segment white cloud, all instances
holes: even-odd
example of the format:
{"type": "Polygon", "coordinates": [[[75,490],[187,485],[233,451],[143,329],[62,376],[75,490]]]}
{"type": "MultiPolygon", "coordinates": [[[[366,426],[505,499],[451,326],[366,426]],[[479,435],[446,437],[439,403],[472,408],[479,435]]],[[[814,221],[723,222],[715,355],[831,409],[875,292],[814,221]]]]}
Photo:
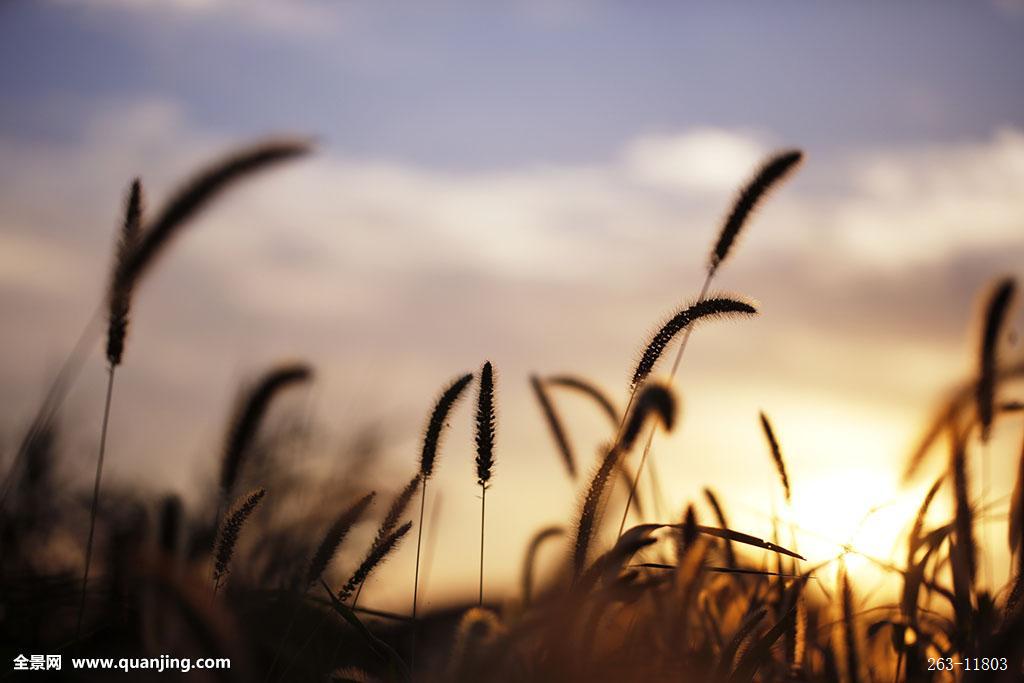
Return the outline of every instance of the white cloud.
{"type": "MultiPolygon", "coordinates": [[[[331,307],[315,290],[345,282],[344,270],[362,278],[385,278],[455,269],[512,282],[561,283],[584,282],[597,277],[615,288],[641,274],[686,266],[698,268],[731,193],[745,181],[767,151],[761,135],[706,128],[663,136],[646,136],[624,143],[620,159],[603,165],[530,167],[479,173],[449,173],[392,161],[343,158],[324,150],[310,160],[258,179],[238,191],[241,197],[218,204],[201,225],[178,246],[179,258],[218,271],[228,264],[224,295],[248,302],[271,301],[279,283],[267,273],[294,274],[308,291],[304,311],[322,300],[325,316],[331,307]],[[267,291],[256,297],[261,282],[267,291]]],[[[1024,133],[1008,128],[983,141],[864,153],[837,163],[835,190],[823,195],[801,194],[789,189],[771,198],[738,251],[795,256],[829,248],[830,272],[850,272],[883,264],[932,263],[959,251],[1020,243],[1024,203],[1024,133]]],[[[0,153],[12,161],[0,173],[4,227],[30,241],[34,225],[50,240],[63,229],[63,238],[106,254],[119,197],[129,178],[141,172],[153,204],[192,168],[230,145],[193,129],[172,102],[110,103],[85,126],[79,143],[48,146],[0,139],[0,153]]],[[[817,171],[813,155],[803,174],[817,171]]]]}
{"type": "MultiPolygon", "coordinates": [[[[214,209],[177,247],[172,261],[206,269],[221,282],[220,296],[247,310],[276,310],[289,317],[334,317],[345,291],[375,292],[375,283],[431,277],[448,271],[501,282],[561,286],[597,281],[608,290],[637,287],[647,273],[698,271],[730,196],[763,159],[765,135],[705,128],[663,136],[644,136],[624,144],[619,159],[603,165],[518,168],[482,173],[449,173],[392,161],[343,158],[322,150],[316,157],[252,181],[214,209]]],[[[977,142],[865,153],[837,163],[835,191],[818,196],[787,190],[772,197],[743,238],[740,260],[762,264],[784,257],[827,279],[851,277],[881,266],[903,269],[936,262],[967,249],[995,249],[1004,244],[1020,244],[1024,204],[1024,133],[1010,128],[977,142]]],[[[37,254],[62,246],[53,239],[62,238],[96,258],[107,256],[119,197],[129,178],[142,172],[152,205],[168,192],[183,174],[230,145],[191,129],[179,108],[164,100],[109,104],[86,125],[77,146],[47,146],[0,139],[0,153],[17,162],[5,165],[0,215],[26,245],[39,227],[37,254]]],[[[350,300],[346,306],[369,316],[373,309],[350,300]]],[[[813,156],[803,173],[816,172],[813,156]]]]}
{"type": "Polygon", "coordinates": [[[1003,129],[984,141],[922,148],[893,152],[880,151],[864,155],[852,162],[845,194],[832,200],[831,210],[834,220],[831,229],[841,243],[864,261],[898,267],[913,261],[935,261],[965,249],[992,248],[1008,242],[1019,243],[1024,223],[1024,135],[1016,129],[1003,129]]]}
{"type": "Polygon", "coordinates": [[[747,133],[715,128],[698,128],[674,135],[649,135],[630,142],[624,150],[624,163],[629,172],[641,181],[671,190],[691,192],[727,192],[735,189],[740,180],[748,176],[766,154],[766,148],[760,136],[747,133]]]}

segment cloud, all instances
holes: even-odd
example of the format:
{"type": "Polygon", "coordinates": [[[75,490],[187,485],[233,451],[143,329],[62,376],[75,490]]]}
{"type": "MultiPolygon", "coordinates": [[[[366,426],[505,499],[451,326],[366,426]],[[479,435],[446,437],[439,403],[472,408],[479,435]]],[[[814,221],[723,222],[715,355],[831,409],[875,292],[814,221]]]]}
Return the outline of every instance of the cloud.
{"type": "MultiPolygon", "coordinates": [[[[647,274],[698,272],[732,193],[750,174],[766,153],[765,135],[705,128],[670,135],[645,135],[624,143],[620,155],[604,164],[527,167],[475,173],[443,172],[394,160],[349,158],[324,149],[313,159],[255,180],[215,207],[176,248],[172,260],[223,274],[222,296],[240,306],[300,317],[337,315],[336,295],[349,286],[365,291],[449,272],[511,285],[640,289],[647,274]]],[[[841,283],[884,268],[940,267],[956,254],[997,252],[1023,244],[1019,229],[1024,210],[1024,133],[1005,128],[986,140],[905,149],[868,151],[817,169],[813,154],[803,173],[826,172],[838,178],[827,191],[810,192],[789,188],[770,199],[747,232],[737,260],[770,271],[776,264],[803,278],[841,283]]],[[[0,138],[0,153],[12,161],[1,170],[0,210],[5,232],[38,255],[70,243],[84,249],[83,256],[106,257],[120,195],[130,178],[141,171],[154,204],[198,163],[230,147],[231,142],[192,128],[183,112],[170,102],[158,100],[108,103],[85,125],[77,141],[45,143],[0,138]]]]}
{"type": "MultiPolygon", "coordinates": [[[[471,173],[443,172],[394,160],[349,158],[324,149],[316,158],[250,181],[217,205],[175,246],[165,270],[197,269],[218,293],[217,302],[243,315],[301,326],[356,319],[372,328],[408,298],[408,288],[426,294],[453,274],[466,286],[507,298],[511,289],[564,291],[592,301],[663,300],[657,291],[696,281],[730,195],[750,174],[768,148],[765,135],[705,128],[661,136],[647,135],[625,142],[619,155],[604,164],[530,167],[471,173]]],[[[874,281],[926,295],[908,279],[916,271],[952,291],[969,281],[973,288],[981,271],[1024,246],[1019,228],[1024,212],[1024,133],[1005,128],[985,140],[905,149],[868,151],[817,169],[813,154],[803,173],[825,172],[839,179],[826,191],[808,192],[792,186],[774,196],[755,218],[725,276],[749,284],[751,295],[778,292],[783,309],[800,316],[793,291],[779,285],[793,281],[849,299],[855,325],[877,305],[874,281]],[[979,265],[968,270],[955,265],[968,254],[979,265]]],[[[79,250],[78,267],[56,267],[45,281],[29,268],[8,268],[2,284],[11,292],[35,288],[72,306],[101,290],[119,199],[129,179],[141,170],[153,205],[198,163],[230,147],[230,142],[192,128],[181,109],[158,99],[103,106],[71,145],[0,139],[0,154],[13,161],[1,170],[0,216],[9,259],[67,263],[69,250],[79,250]],[[99,283],[91,290],[82,283],[91,277],[99,283]]],[[[906,297],[889,299],[890,308],[914,306],[906,297]]],[[[647,319],[658,306],[639,306],[647,319]]]]}
{"type": "Polygon", "coordinates": [[[735,190],[738,180],[747,177],[765,155],[766,148],[761,136],[715,128],[700,128],[674,135],[651,135],[642,137],[627,144],[623,155],[626,168],[638,180],[669,190],[697,193],[704,192],[720,193],[735,190]]]}
{"type": "Polygon", "coordinates": [[[896,267],[910,260],[940,261],[963,249],[994,248],[1007,243],[1019,243],[1024,205],[1024,136],[1020,130],[1008,128],[998,131],[988,140],[897,152],[876,152],[862,156],[851,163],[847,195],[832,199],[833,224],[831,230],[844,247],[866,261],[896,267]]]}

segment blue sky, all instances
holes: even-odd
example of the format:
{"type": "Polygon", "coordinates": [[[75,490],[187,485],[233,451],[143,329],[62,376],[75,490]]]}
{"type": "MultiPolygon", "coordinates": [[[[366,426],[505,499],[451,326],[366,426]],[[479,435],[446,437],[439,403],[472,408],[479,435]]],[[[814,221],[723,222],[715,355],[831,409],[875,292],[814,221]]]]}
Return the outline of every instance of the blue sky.
{"type": "MultiPolygon", "coordinates": [[[[658,320],[697,293],[709,247],[736,189],[771,150],[795,144],[808,152],[804,167],[756,215],[715,286],[757,299],[762,313],[755,321],[702,327],[688,347],[680,388],[686,404],[681,431],[658,446],[672,508],[725,481],[738,525],[765,534],[772,468],[759,434],[758,410],[771,414],[791,464],[796,515],[809,525],[861,534],[882,556],[922,491],[899,487],[899,462],[941,390],[973,370],[975,302],[993,277],[1024,271],[1024,6],[1013,0],[985,3],[502,3],[358,3],[251,0],[10,0],[0,4],[0,314],[0,435],[15,433],[30,415],[43,385],[101,300],[121,198],[130,178],[140,173],[152,209],[197,166],[238,144],[272,131],[315,135],[315,156],[238,188],[195,223],[138,291],[111,439],[110,482],[187,491],[212,476],[216,446],[235,386],[280,358],[307,357],[320,371],[313,396],[327,431],[344,437],[366,421],[386,421],[390,438],[377,485],[405,480],[414,462],[421,423],[439,386],[489,357],[500,371],[499,478],[487,499],[513,568],[531,531],[571,515],[576,490],[560,469],[526,380],[533,373],[583,373],[621,396],[634,355],[658,320]],[[894,516],[879,526],[860,524],[868,507],[885,504],[894,516]]],[[[468,424],[458,424],[439,475],[452,536],[440,540],[451,585],[472,580],[462,520],[476,518],[468,424]]],[[[94,407],[105,377],[99,351],[68,402],[68,449],[91,453],[98,426],[94,407]]],[[[581,454],[606,439],[600,415],[567,404],[581,454]]],[[[831,546],[809,536],[800,547],[821,558],[849,539],[838,532],[831,546]]],[[[70,478],[89,476],[86,458],[68,460],[70,478]]],[[[995,463],[995,481],[1011,482],[1014,462],[995,463]]],[[[1019,438],[1012,424],[998,438],[1019,438]]]]}
{"type": "Polygon", "coordinates": [[[8,2],[0,28],[0,86],[5,94],[0,127],[17,135],[74,135],[84,113],[104,101],[160,95],[180,103],[197,125],[240,135],[277,130],[310,131],[345,153],[456,167],[490,167],[521,163],[603,160],[636,131],[675,130],[695,125],[761,129],[820,151],[981,135],[998,126],[1021,122],[1024,13],[986,3],[839,5],[724,3],[575,3],[485,5],[447,2],[416,4],[293,3],[295,16],[244,10],[242,3],[98,1],[77,3],[8,2]]]}

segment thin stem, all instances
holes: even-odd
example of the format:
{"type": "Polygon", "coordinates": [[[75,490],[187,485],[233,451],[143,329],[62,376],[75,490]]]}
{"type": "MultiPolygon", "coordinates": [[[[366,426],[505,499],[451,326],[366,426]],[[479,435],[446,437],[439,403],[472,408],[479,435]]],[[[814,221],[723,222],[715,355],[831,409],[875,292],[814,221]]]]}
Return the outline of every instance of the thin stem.
{"type": "Polygon", "coordinates": [[[665,519],[664,509],[667,507],[663,494],[660,482],[660,477],[656,462],[656,458],[652,455],[649,459],[649,466],[648,471],[649,475],[652,501],[654,508],[655,519],[665,519]]]}
{"type": "Polygon", "coordinates": [[[649,433],[648,441],[643,452],[632,482],[630,488],[618,531],[617,538],[621,537],[624,531],[625,524],[628,517],[628,513],[634,499],[640,477],[649,454],[649,445],[653,437],[654,429],[653,426],[649,433]]]}
{"type": "MultiPolygon", "coordinates": [[[[614,439],[612,443],[612,447],[616,447],[621,441],[624,434],[627,419],[636,397],[638,387],[634,387],[630,392],[614,439]]],[[[611,501],[610,494],[603,497],[603,500],[599,501],[598,511],[595,519],[603,521],[606,517],[607,508],[611,501]]],[[[616,463],[616,467],[622,466],[622,458],[625,454],[620,454],[619,459],[616,463]]],[[[627,471],[623,469],[622,476],[627,477],[627,471]]],[[[633,504],[633,498],[630,498],[629,505],[633,504]]],[[[634,485],[627,478],[627,482],[632,486],[634,485]]]]}
{"type": "MultiPolygon", "coordinates": [[[[649,430],[640,462],[634,476],[618,532],[618,538],[622,535],[628,515],[644,465],[648,457],[657,427],[657,423],[654,423],[649,430]]],[[[689,325],[683,330],[683,335],[675,357],[668,382],[671,387],[677,373],[693,327],[689,325]]],[[[705,297],[715,273],[714,269],[709,269],[699,294],[698,301],[702,301],[705,297]]]]}
{"type": "Polygon", "coordinates": [[[482,606],[483,598],[484,546],[485,504],[486,498],[486,485],[481,484],[481,489],[482,493],[481,500],[481,523],[480,546],[480,561],[479,584],[479,591],[478,606],[482,606]]]}
{"type": "Polygon", "coordinates": [[[431,574],[434,565],[433,562],[436,552],[440,514],[443,497],[440,493],[435,496],[431,511],[431,529],[426,538],[423,551],[422,566],[423,590],[425,595],[429,593],[431,574]]]}
{"type": "Polygon", "coordinates": [[[108,369],[108,378],[102,423],[98,457],[95,475],[90,517],[90,523],[87,543],[81,595],[76,627],[76,641],[80,636],[84,613],[94,538],[95,526],[98,510],[99,498],[107,435],[115,371],[115,366],[111,365],[108,369]]]}
{"type": "Polygon", "coordinates": [[[418,627],[417,616],[418,592],[418,586],[423,527],[428,480],[425,476],[422,481],[420,515],[419,520],[414,580],[414,588],[412,610],[412,631],[410,661],[410,669],[415,674],[415,666],[416,644],[418,627]]]}
{"type": "Polygon", "coordinates": [[[351,606],[354,609],[357,603],[364,585],[365,583],[365,579],[360,582],[355,594],[352,599],[351,606]]]}
{"type": "MultiPolygon", "coordinates": [[[[693,329],[693,326],[687,326],[683,333],[679,348],[675,357],[671,371],[670,378],[670,382],[674,379],[677,373],[690,336],[693,329]]],[[[698,297],[698,302],[703,301],[706,296],[715,272],[712,269],[706,276],[698,297]]]]}
{"type": "Polygon", "coordinates": [[[420,561],[423,530],[423,525],[425,510],[425,503],[427,495],[427,489],[428,479],[424,478],[422,483],[420,512],[418,532],[414,582],[414,588],[412,610],[412,617],[415,622],[417,615],[418,591],[418,585],[420,561]]]}

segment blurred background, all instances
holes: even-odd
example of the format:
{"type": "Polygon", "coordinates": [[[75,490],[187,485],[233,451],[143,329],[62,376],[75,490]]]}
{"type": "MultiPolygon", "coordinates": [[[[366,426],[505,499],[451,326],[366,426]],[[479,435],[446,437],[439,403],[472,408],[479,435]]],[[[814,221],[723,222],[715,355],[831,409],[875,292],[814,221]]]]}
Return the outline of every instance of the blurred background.
{"type": "MultiPolygon", "coordinates": [[[[685,410],[677,433],[654,443],[667,512],[674,520],[705,485],[716,489],[740,530],[768,536],[773,509],[797,525],[799,548],[814,562],[836,555],[847,542],[882,559],[889,556],[932,476],[901,486],[904,457],[945,388],[974,371],[976,301],[997,274],[1022,274],[1024,231],[1024,3],[996,2],[818,7],[796,2],[689,5],[559,1],[494,5],[235,0],[6,0],[0,11],[0,439],[15,443],[50,379],[101,302],[124,193],[132,177],[141,175],[153,209],[193,170],[235,145],[270,132],[315,135],[317,155],[231,191],[178,242],[139,292],[115,403],[105,482],[193,499],[211,486],[235,388],[281,358],[307,358],[319,370],[315,387],[291,397],[335,444],[370,435],[380,447],[368,477],[381,490],[398,486],[415,472],[422,426],[442,385],[490,358],[500,373],[497,472],[488,500],[488,593],[498,595],[515,580],[524,546],[537,527],[570,520],[580,487],[566,475],[529,388],[529,374],[575,373],[601,383],[621,405],[637,354],[664,317],[698,293],[711,243],[737,189],[771,150],[796,145],[808,154],[800,173],[760,209],[714,285],[758,301],[757,319],[705,325],[692,337],[678,382],[685,410]],[[761,409],[772,418],[789,466],[795,502],[786,512],[757,418],[761,409]]],[[[432,491],[441,501],[426,603],[475,594],[478,507],[468,403],[456,412],[432,491]]],[[[99,345],[66,406],[66,480],[83,485],[92,476],[105,366],[99,345]]],[[[608,429],[599,412],[576,396],[559,394],[557,398],[586,471],[608,429]]],[[[367,589],[366,605],[406,606],[413,553],[410,543],[367,589]]],[[[1009,494],[1016,462],[992,462],[990,501],[1009,494]]],[[[345,468],[339,446],[295,467],[345,468]]],[[[985,541],[1005,548],[1005,524],[992,523],[985,541]]],[[[1004,420],[997,439],[1020,440],[1020,424],[1004,420]]]]}

